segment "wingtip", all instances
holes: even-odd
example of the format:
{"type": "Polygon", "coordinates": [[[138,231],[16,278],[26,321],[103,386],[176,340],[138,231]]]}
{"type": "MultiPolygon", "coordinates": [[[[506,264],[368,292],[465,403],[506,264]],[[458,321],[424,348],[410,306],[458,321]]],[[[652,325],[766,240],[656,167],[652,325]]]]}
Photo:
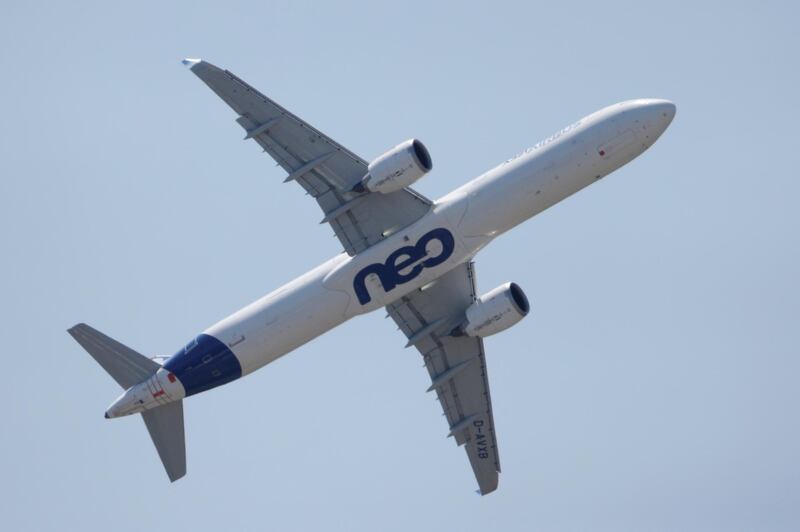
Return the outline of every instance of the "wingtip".
{"type": "Polygon", "coordinates": [[[171,476],[168,472],[168,477],[170,481],[170,483],[174,483],[182,478],[186,475],[186,471],[185,471],[172,475],[171,476]]]}
{"type": "Polygon", "coordinates": [[[183,65],[184,65],[190,69],[192,69],[197,65],[202,62],[202,59],[198,58],[185,58],[181,61],[183,65]]]}
{"type": "Polygon", "coordinates": [[[498,484],[496,476],[494,482],[491,482],[487,485],[479,486],[477,493],[481,495],[481,496],[485,496],[494,492],[498,489],[498,484]]]}
{"type": "Polygon", "coordinates": [[[86,327],[86,324],[81,322],[81,323],[76,324],[66,330],[69,334],[73,335],[82,329],[86,327]]]}

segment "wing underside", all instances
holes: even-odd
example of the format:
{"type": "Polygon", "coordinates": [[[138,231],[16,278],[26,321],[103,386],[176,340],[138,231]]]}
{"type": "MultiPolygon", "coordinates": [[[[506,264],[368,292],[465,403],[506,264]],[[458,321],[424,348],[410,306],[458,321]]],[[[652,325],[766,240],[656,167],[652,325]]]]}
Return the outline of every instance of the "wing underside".
{"type": "Polygon", "coordinates": [[[394,232],[413,223],[430,210],[431,201],[409,188],[387,194],[352,191],[353,187],[363,179],[368,171],[366,161],[282,107],[230,72],[201,60],[185,60],[186,65],[238,114],[237,122],[245,129],[245,139],[254,139],[287,173],[284,182],[296,181],[310,195],[315,198],[323,212],[322,223],[329,223],[348,254],[353,255],[375,244],[394,232]]]}
{"type": "Polygon", "coordinates": [[[449,332],[458,324],[465,310],[476,299],[474,269],[473,263],[466,263],[455,268],[429,286],[411,293],[387,306],[387,311],[409,340],[409,345],[414,345],[422,355],[432,381],[429,391],[435,391],[448,422],[449,432],[459,446],[464,446],[482,494],[490,493],[497,488],[500,467],[483,342],[480,338],[450,336],[449,332]]]}

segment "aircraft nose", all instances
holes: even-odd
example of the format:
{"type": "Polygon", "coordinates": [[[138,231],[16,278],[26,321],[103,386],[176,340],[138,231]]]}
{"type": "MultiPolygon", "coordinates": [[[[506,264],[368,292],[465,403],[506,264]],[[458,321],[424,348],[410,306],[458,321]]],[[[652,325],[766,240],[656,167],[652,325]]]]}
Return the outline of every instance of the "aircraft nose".
{"type": "Polygon", "coordinates": [[[654,104],[654,108],[660,115],[663,121],[667,123],[664,125],[669,125],[672,121],[676,113],[676,107],[674,103],[670,101],[666,100],[657,100],[654,104]]]}
{"type": "Polygon", "coordinates": [[[676,107],[674,103],[668,100],[662,99],[651,99],[643,101],[643,107],[647,110],[647,114],[650,115],[655,123],[660,125],[665,129],[672,121],[676,113],[676,107]]]}
{"type": "Polygon", "coordinates": [[[634,116],[638,116],[642,123],[646,124],[644,134],[648,144],[650,144],[660,137],[671,123],[676,113],[676,107],[674,103],[668,100],[662,99],[645,99],[636,101],[638,110],[634,116]]]}

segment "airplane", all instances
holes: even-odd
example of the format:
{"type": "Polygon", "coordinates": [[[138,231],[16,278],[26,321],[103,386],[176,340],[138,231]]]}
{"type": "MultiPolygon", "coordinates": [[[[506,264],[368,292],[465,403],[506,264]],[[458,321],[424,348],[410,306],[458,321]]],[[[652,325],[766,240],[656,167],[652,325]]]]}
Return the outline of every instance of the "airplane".
{"type": "Polygon", "coordinates": [[[283,182],[295,182],[317,201],[324,214],[320,224],[329,224],[343,247],[343,252],[206,329],[169,358],[148,358],[83,323],[67,330],[125,391],[105,410],[106,419],[141,414],[171,482],[186,475],[183,399],[241,378],[354,317],[383,307],[406,336],[406,346],[419,350],[432,381],[428,390],[436,393],[447,421],[447,435],[464,447],[482,496],[497,490],[500,466],[483,339],[515,325],[531,311],[528,299],[518,284],[509,281],[481,295],[477,292],[474,258],[492,240],[638,157],[658,139],[673,120],[677,107],[664,99],[635,99],[611,105],[572,123],[434,202],[410,187],[432,169],[432,159],[426,147],[417,139],[408,139],[369,162],[356,155],[229,72],[201,59],[186,59],[182,62],[236,112],[246,140],[253,140],[288,173],[283,182]]]}

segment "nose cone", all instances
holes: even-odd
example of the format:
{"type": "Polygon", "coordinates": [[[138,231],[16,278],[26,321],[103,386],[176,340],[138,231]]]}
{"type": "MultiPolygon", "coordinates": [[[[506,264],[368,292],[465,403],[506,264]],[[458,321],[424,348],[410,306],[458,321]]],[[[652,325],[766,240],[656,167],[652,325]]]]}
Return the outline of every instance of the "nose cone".
{"type": "Polygon", "coordinates": [[[656,127],[660,126],[662,130],[669,126],[673,119],[676,113],[676,107],[674,103],[668,100],[662,99],[644,99],[636,101],[637,106],[646,117],[648,122],[656,127]]]}
{"type": "Polygon", "coordinates": [[[643,99],[633,101],[635,112],[641,123],[645,124],[644,131],[639,135],[644,134],[644,142],[649,145],[659,138],[671,123],[676,113],[676,107],[674,103],[668,100],[662,99],[643,99]]]}
{"type": "Polygon", "coordinates": [[[676,113],[676,107],[674,103],[667,100],[651,100],[651,107],[654,113],[656,113],[660,122],[664,123],[665,128],[671,123],[676,113]]]}

